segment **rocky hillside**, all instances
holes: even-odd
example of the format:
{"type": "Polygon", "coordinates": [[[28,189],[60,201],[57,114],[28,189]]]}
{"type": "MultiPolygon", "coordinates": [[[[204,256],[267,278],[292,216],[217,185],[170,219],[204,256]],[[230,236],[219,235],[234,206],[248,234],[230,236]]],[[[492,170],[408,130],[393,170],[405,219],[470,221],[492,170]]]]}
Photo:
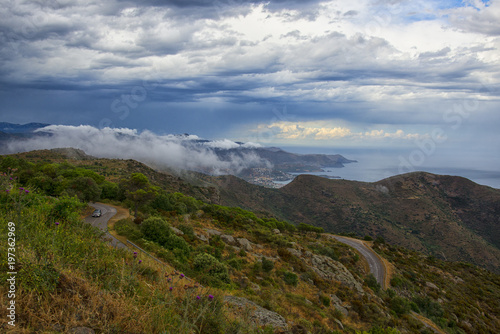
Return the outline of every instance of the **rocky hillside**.
{"type": "Polygon", "coordinates": [[[156,185],[173,192],[178,191],[206,202],[241,207],[258,213],[267,214],[296,223],[302,222],[322,227],[327,231],[337,233],[352,233],[359,236],[381,236],[393,244],[420,251],[444,259],[474,263],[500,273],[499,227],[500,207],[500,190],[480,185],[462,177],[433,175],[428,173],[410,173],[371,183],[342,180],[333,180],[307,175],[301,175],[288,185],[280,189],[270,189],[253,185],[233,176],[213,177],[195,172],[159,171],[133,160],[99,159],[88,156],[81,151],[71,149],[35,151],[11,156],[34,162],[60,162],[67,161],[102,174],[108,180],[114,182],[133,172],[143,173],[156,185]]]}
{"type": "Polygon", "coordinates": [[[288,185],[280,189],[268,189],[254,186],[233,177],[219,177],[218,182],[221,195],[221,203],[228,205],[236,205],[252,210],[269,212],[280,218],[295,222],[303,222],[322,227],[327,231],[338,233],[354,233],[359,236],[369,235],[373,237],[380,235],[391,243],[427,253],[440,258],[456,261],[466,261],[482,266],[496,272],[500,272],[500,220],[500,190],[476,184],[465,178],[450,176],[443,176],[417,172],[398,176],[372,183],[328,179],[307,175],[301,175],[288,185]]]}
{"type": "MultiPolygon", "coordinates": [[[[155,175],[157,184],[163,179],[148,169],[129,161],[110,161],[109,166],[103,161],[79,156],[78,161],[87,161],[78,166],[71,165],[72,160],[30,162],[12,157],[0,157],[0,217],[16,225],[17,321],[16,333],[46,332],[57,333],[81,331],[103,333],[287,333],[356,333],[383,334],[416,333],[497,333],[500,329],[500,279],[498,275],[466,263],[447,262],[385,242],[382,237],[368,243],[381,255],[391,276],[389,289],[383,289],[369,272],[363,257],[353,249],[333,239],[320,228],[305,224],[294,225],[268,215],[202,201],[152,184],[147,176],[137,171],[127,175],[119,168],[144,168],[155,175]],[[100,231],[83,222],[80,218],[91,213],[86,206],[87,198],[110,202],[137,212],[137,217],[117,220],[107,227],[128,246],[132,242],[140,247],[124,251],[107,245],[100,231]],[[122,173],[119,181],[116,174],[101,175],[98,168],[107,173],[122,173]]],[[[1,308],[0,329],[8,331],[6,308],[1,308]]],[[[5,306],[9,299],[6,284],[1,286],[0,301],[5,306]]],[[[7,229],[1,229],[0,248],[7,249],[7,229]]],[[[8,276],[6,262],[2,263],[0,278],[5,282],[8,276]]],[[[389,196],[384,188],[373,185],[376,191],[389,196]]]]}

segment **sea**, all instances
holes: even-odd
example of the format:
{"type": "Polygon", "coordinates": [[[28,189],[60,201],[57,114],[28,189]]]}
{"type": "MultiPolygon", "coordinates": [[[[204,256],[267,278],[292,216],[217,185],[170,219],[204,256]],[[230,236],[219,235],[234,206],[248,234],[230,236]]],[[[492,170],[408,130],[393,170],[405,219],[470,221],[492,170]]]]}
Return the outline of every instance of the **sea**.
{"type": "MultiPolygon", "coordinates": [[[[291,147],[281,147],[286,151],[295,153],[304,154],[316,153],[321,154],[340,154],[350,160],[356,160],[356,163],[348,163],[342,168],[325,167],[322,172],[308,172],[308,174],[358,181],[373,182],[396,175],[416,171],[422,171],[442,175],[451,175],[464,177],[476,183],[500,189],[500,157],[492,156],[491,152],[484,153],[480,151],[464,153],[459,151],[447,150],[433,151],[431,155],[415,147],[392,149],[366,148],[291,147]]],[[[283,184],[288,182],[280,182],[283,184]]]]}

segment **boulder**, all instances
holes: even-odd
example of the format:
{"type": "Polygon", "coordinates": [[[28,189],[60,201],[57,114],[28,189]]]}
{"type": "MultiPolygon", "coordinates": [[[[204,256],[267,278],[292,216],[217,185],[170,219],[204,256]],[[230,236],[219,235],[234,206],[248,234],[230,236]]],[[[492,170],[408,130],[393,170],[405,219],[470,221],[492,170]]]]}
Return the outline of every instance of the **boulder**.
{"type": "Polygon", "coordinates": [[[281,233],[279,229],[274,229],[271,231],[275,234],[280,234],[281,233]]]}
{"type": "Polygon", "coordinates": [[[302,252],[299,250],[292,248],[287,248],[287,251],[296,257],[300,257],[302,256],[302,252]]]}
{"type": "Polygon", "coordinates": [[[332,305],[346,317],[348,316],[348,312],[347,308],[344,307],[342,302],[335,294],[331,294],[330,297],[330,299],[332,303],[332,305]]]}
{"type": "Polygon", "coordinates": [[[427,282],[425,283],[428,288],[439,290],[439,288],[434,284],[430,282],[427,282]]]}
{"type": "Polygon", "coordinates": [[[207,237],[203,234],[199,233],[201,234],[196,234],[196,237],[200,240],[204,242],[208,242],[209,241],[207,237]]]}
{"type": "Polygon", "coordinates": [[[356,280],[348,269],[344,265],[339,262],[334,260],[329,257],[321,255],[313,255],[309,258],[307,258],[307,263],[315,273],[323,279],[333,281],[338,281],[353,289],[363,296],[364,293],[361,284],[356,280]]]}
{"type": "Polygon", "coordinates": [[[234,238],[230,235],[223,234],[220,236],[222,241],[227,244],[232,245],[236,245],[236,242],[234,238]]]}
{"type": "Polygon", "coordinates": [[[213,229],[205,229],[205,230],[209,236],[219,235],[219,237],[222,233],[220,231],[213,229]]]}
{"type": "Polygon", "coordinates": [[[246,251],[251,251],[252,249],[252,247],[251,242],[244,238],[237,238],[237,241],[240,247],[244,249],[246,251]]]}
{"type": "Polygon", "coordinates": [[[275,312],[268,310],[245,298],[232,296],[225,296],[224,301],[240,315],[245,313],[249,314],[249,320],[255,323],[259,326],[271,325],[275,328],[287,328],[287,322],[282,316],[275,312]]]}
{"type": "Polygon", "coordinates": [[[177,236],[181,236],[184,235],[184,232],[183,232],[177,228],[175,227],[170,227],[173,233],[177,235],[177,236]]]}

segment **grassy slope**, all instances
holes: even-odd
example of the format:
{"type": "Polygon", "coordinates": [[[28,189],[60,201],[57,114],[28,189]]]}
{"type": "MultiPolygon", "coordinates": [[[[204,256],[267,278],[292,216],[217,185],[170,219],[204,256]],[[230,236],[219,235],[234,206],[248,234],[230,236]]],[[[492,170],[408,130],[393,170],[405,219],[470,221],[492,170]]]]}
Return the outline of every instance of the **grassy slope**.
{"type": "Polygon", "coordinates": [[[498,245],[500,238],[497,226],[500,209],[500,190],[478,185],[466,179],[421,173],[412,173],[372,183],[328,179],[306,175],[299,176],[290,184],[278,190],[258,187],[246,183],[233,177],[219,177],[222,202],[227,205],[236,205],[253,210],[270,212],[282,219],[320,226],[331,232],[354,232],[358,235],[382,236],[390,242],[450,260],[471,262],[500,273],[500,252],[498,245]]]}

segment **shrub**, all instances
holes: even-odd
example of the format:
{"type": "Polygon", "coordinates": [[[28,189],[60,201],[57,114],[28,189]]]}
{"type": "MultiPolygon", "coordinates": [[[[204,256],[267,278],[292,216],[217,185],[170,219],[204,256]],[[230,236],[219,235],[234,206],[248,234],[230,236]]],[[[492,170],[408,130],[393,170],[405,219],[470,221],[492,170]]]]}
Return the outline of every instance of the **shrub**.
{"type": "Polygon", "coordinates": [[[294,273],[286,271],[285,271],[283,275],[283,279],[286,284],[294,286],[297,286],[298,282],[298,276],[294,273]]]}
{"type": "Polygon", "coordinates": [[[176,250],[175,254],[181,257],[186,256],[190,253],[190,248],[186,241],[182,238],[174,234],[171,230],[169,225],[166,221],[159,217],[151,217],[143,221],[140,229],[143,234],[145,239],[151,241],[155,242],[169,250],[176,250]]]}
{"type": "Polygon", "coordinates": [[[365,283],[375,292],[379,292],[381,288],[380,284],[377,281],[373,274],[369,274],[365,280],[365,283]]]}
{"type": "Polygon", "coordinates": [[[398,315],[402,315],[407,313],[410,311],[411,307],[410,303],[404,298],[397,296],[390,301],[390,308],[398,315]]]}
{"type": "Polygon", "coordinates": [[[202,253],[197,255],[194,259],[193,264],[194,268],[198,271],[202,271],[206,273],[211,277],[221,281],[225,283],[230,283],[230,280],[228,272],[227,267],[216,259],[216,258],[209,254],[205,253],[202,253]]]}
{"type": "Polygon", "coordinates": [[[262,260],[262,270],[266,272],[269,272],[273,270],[274,266],[274,262],[270,260],[266,259],[268,258],[263,257],[262,260]]]}
{"type": "Polygon", "coordinates": [[[330,298],[329,297],[329,296],[322,294],[319,297],[320,301],[325,307],[329,307],[331,302],[330,298]]]}
{"type": "Polygon", "coordinates": [[[119,235],[125,236],[129,239],[133,241],[139,240],[139,239],[143,238],[143,235],[139,228],[131,220],[127,219],[121,219],[115,223],[114,227],[116,231],[119,235]]]}
{"type": "Polygon", "coordinates": [[[141,227],[141,231],[143,234],[145,239],[156,242],[161,245],[165,245],[168,241],[168,239],[172,234],[170,227],[166,221],[159,217],[150,217],[142,222],[141,227]]]}

